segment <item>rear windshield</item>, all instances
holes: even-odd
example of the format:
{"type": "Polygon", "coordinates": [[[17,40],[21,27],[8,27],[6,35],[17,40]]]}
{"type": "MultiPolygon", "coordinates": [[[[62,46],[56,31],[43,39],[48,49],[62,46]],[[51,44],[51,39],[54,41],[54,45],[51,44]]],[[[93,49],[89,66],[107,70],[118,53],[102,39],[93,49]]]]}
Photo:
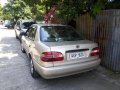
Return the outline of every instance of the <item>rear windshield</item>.
{"type": "Polygon", "coordinates": [[[33,24],[35,24],[35,22],[23,22],[21,27],[24,29],[27,29],[29,27],[33,24]]]}
{"type": "Polygon", "coordinates": [[[81,36],[77,33],[76,33],[75,29],[69,26],[42,26],[40,29],[40,37],[41,41],[46,42],[52,42],[67,41],[72,41],[83,40],[83,37],[81,36]]]}

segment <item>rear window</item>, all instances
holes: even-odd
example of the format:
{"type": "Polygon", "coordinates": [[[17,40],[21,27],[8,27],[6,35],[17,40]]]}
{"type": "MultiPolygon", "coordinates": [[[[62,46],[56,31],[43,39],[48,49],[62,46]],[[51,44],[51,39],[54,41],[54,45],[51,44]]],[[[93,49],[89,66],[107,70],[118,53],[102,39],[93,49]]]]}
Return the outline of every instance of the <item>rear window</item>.
{"type": "Polygon", "coordinates": [[[35,22],[23,22],[21,26],[23,29],[27,29],[29,27],[33,24],[35,24],[35,22]]]}
{"type": "Polygon", "coordinates": [[[42,26],[40,29],[40,37],[41,41],[46,42],[52,42],[67,41],[72,41],[83,40],[83,37],[78,34],[75,30],[75,29],[69,26],[42,26]]]}

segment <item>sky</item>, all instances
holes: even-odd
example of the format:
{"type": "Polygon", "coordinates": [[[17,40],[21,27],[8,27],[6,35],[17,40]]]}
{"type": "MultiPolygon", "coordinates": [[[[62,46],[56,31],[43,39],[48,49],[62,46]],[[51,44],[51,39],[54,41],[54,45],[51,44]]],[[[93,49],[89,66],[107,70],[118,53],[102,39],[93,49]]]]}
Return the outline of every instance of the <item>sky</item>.
{"type": "Polygon", "coordinates": [[[6,2],[7,4],[7,0],[0,0],[0,3],[3,7],[5,4],[6,2]]]}

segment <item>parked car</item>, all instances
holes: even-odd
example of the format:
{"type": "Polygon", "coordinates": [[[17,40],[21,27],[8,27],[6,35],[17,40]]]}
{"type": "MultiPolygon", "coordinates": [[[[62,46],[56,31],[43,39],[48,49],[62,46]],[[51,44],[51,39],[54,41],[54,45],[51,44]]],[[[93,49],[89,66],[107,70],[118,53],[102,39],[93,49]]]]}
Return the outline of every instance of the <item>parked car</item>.
{"type": "Polygon", "coordinates": [[[31,75],[34,77],[38,76],[38,74],[42,76],[43,78],[48,79],[61,77],[71,75],[88,71],[95,69],[99,66],[100,62],[98,45],[92,41],[86,40],[80,35],[76,33],[76,32],[71,26],[55,24],[33,24],[35,25],[31,25],[29,29],[26,31],[22,37],[21,48],[22,52],[26,52],[26,53],[29,57],[31,60],[31,75]]]}
{"type": "Polygon", "coordinates": [[[14,22],[10,20],[5,20],[4,25],[5,27],[9,28],[13,28],[14,26],[14,24],[13,26],[14,22]]]}
{"type": "Polygon", "coordinates": [[[5,24],[5,28],[6,27],[9,29],[13,29],[14,27],[14,22],[13,21],[9,21],[5,24]]]}
{"type": "Polygon", "coordinates": [[[14,30],[15,28],[15,32],[16,38],[20,40],[21,42],[21,37],[23,32],[27,32],[26,31],[30,25],[31,27],[31,25],[36,23],[35,22],[34,20],[18,20],[16,24],[14,30]]]}

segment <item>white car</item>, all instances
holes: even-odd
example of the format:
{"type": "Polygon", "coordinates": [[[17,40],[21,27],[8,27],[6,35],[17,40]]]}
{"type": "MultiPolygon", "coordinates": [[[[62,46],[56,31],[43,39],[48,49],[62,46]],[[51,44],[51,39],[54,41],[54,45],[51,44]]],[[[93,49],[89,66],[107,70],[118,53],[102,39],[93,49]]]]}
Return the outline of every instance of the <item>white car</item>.
{"type": "Polygon", "coordinates": [[[18,20],[14,28],[15,30],[15,32],[16,38],[20,40],[21,42],[21,37],[22,33],[26,32],[26,30],[27,30],[29,26],[32,26],[30,25],[37,23],[33,20],[18,20]]]}
{"type": "Polygon", "coordinates": [[[42,76],[43,78],[48,79],[61,77],[71,75],[88,71],[95,69],[99,66],[100,62],[98,45],[92,41],[86,40],[81,36],[75,32],[75,31],[72,27],[64,25],[54,24],[33,24],[22,37],[22,41],[21,46],[22,51],[27,53],[27,54],[31,60],[31,73],[33,77],[36,77],[37,75],[38,74],[42,76]]]}

